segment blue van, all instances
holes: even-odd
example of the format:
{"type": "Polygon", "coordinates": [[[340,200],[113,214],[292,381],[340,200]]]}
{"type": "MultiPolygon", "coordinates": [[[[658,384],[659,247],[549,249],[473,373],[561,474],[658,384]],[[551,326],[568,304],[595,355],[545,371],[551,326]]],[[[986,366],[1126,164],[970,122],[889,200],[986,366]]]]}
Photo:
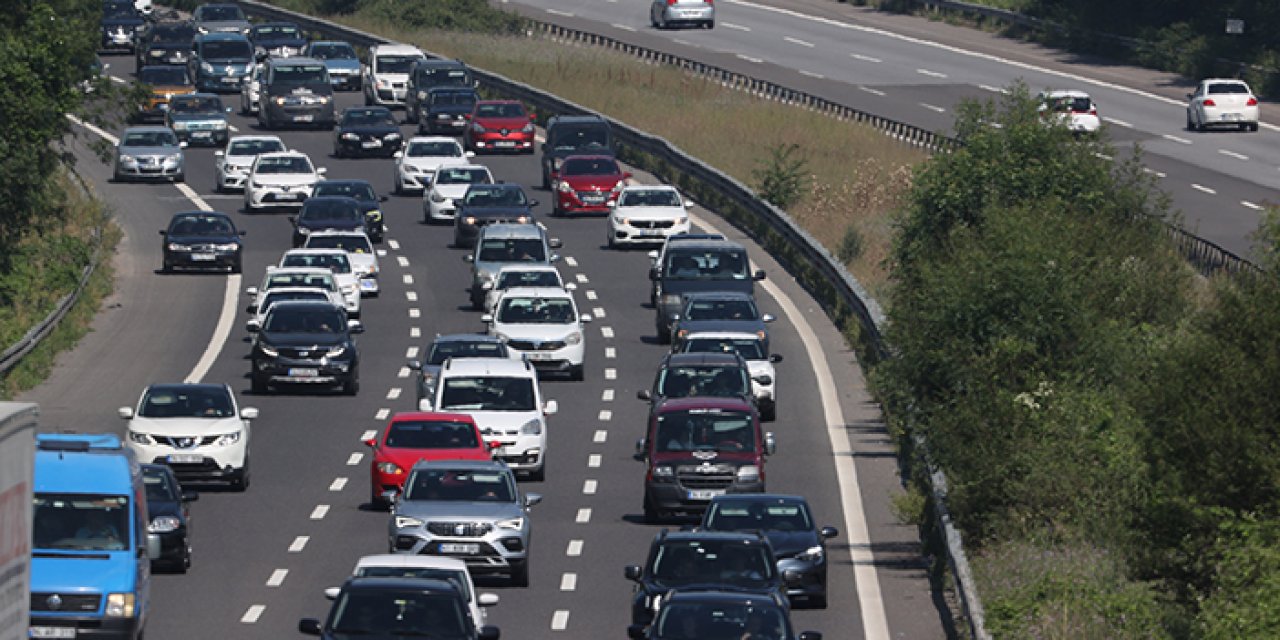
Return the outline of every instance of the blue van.
{"type": "Polygon", "coordinates": [[[121,638],[133,640],[142,636],[149,608],[150,561],[160,554],[160,538],[148,532],[149,519],[140,465],[118,437],[108,434],[37,434],[35,451],[31,576],[30,638],[121,638]]]}

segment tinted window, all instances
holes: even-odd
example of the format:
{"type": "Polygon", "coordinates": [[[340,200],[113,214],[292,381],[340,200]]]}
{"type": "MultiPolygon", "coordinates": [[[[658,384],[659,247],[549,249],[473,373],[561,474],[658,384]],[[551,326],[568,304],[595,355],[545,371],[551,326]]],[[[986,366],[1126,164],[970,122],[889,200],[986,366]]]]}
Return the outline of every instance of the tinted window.
{"type": "Polygon", "coordinates": [[[813,527],[807,508],[803,503],[753,502],[745,500],[714,503],[706,519],[706,528],[721,531],[755,530],[770,531],[811,531],[813,527]]]}
{"type": "Polygon", "coordinates": [[[313,196],[343,196],[353,198],[357,200],[370,202],[378,200],[371,185],[363,182],[344,182],[322,181],[316,185],[313,196]]]}
{"type": "Polygon", "coordinates": [[[305,203],[303,209],[298,218],[298,222],[340,221],[344,220],[363,221],[363,215],[357,205],[352,201],[345,199],[341,200],[311,200],[305,203]]]}
{"type": "Polygon", "coordinates": [[[127,132],[120,146],[128,147],[177,147],[179,144],[176,134],[171,131],[150,131],[146,132],[127,132]]]}
{"type": "Polygon", "coordinates": [[[697,337],[684,340],[683,352],[706,353],[736,353],[748,360],[762,360],[766,358],[760,340],[753,338],[722,338],[697,337]]]}
{"type": "Polygon", "coordinates": [[[258,26],[253,29],[253,34],[255,38],[273,38],[282,39],[286,38],[295,39],[302,39],[302,35],[299,29],[293,26],[279,25],[271,25],[267,26],[258,26]]]}
{"type": "Polygon", "coordinates": [[[658,395],[673,398],[695,396],[732,397],[743,395],[749,392],[750,388],[746,373],[742,368],[734,366],[688,366],[665,368],[659,374],[658,395]]]}
{"type": "Polygon", "coordinates": [[[235,230],[230,220],[221,216],[193,214],[177,217],[172,221],[168,233],[172,235],[189,236],[225,236],[235,234],[235,230]]]}
{"type": "Polygon", "coordinates": [[[278,140],[264,139],[256,139],[252,140],[239,140],[231,143],[228,155],[240,156],[257,155],[263,153],[278,152],[286,150],[282,142],[278,140]]]}
{"type": "Polygon", "coordinates": [[[567,298],[504,297],[496,314],[498,321],[507,324],[571,324],[576,322],[572,301],[567,298]]]}
{"type": "Polygon", "coordinates": [[[473,449],[481,446],[475,425],[464,422],[442,421],[397,421],[390,426],[384,442],[385,446],[391,448],[432,449],[473,449]]]}
{"type": "Polygon", "coordinates": [[[351,46],[344,43],[324,43],[320,44],[313,44],[310,49],[309,56],[314,58],[323,60],[330,59],[354,59],[357,57],[354,50],[351,46]]]}
{"type": "Polygon", "coordinates": [[[472,106],[477,100],[477,95],[471,92],[447,91],[449,92],[432,92],[430,98],[430,105],[453,105],[472,106]]]}
{"type": "Polygon", "coordinates": [[[290,254],[285,256],[281,266],[288,267],[308,267],[325,268],[337,273],[351,273],[350,263],[345,253],[340,252],[324,253],[290,254]]]}
{"type": "Polygon", "coordinates": [[[195,114],[223,114],[224,110],[221,100],[215,96],[205,96],[179,97],[175,96],[170,103],[170,109],[172,113],[195,114]]]}
{"type": "Polygon", "coordinates": [[[183,24],[179,25],[157,25],[151,33],[152,42],[173,43],[190,43],[195,36],[196,32],[193,26],[189,24],[183,24]]]}
{"type": "Polygon", "coordinates": [[[443,580],[456,586],[466,601],[470,602],[472,597],[466,573],[453,570],[427,567],[403,566],[370,566],[359,568],[354,575],[364,577],[401,577],[443,580]]]}
{"type": "Polygon", "coordinates": [[[375,59],[376,71],[380,73],[403,74],[408,74],[413,63],[421,57],[417,56],[380,55],[375,59]]]}
{"type": "Polygon", "coordinates": [[[675,640],[700,640],[706,638],[748,638],[752,640],[786,640],[790,633],[785,614],[777,606],[763,605],[729,605],[718,603],[690,603],[680,602],[664,606],[655,623],[659,638],[675,640]]]}
{"type": "Polygon", "coordinates": [[[608,148],[608,134],[606,129],[597,125],[578,126],[568,125],[556,125],[554,135],[554,149],[567,149],[608,148]]]}
{"type": "Polygon", "coordinates": [[[405,498],[411,500],[479,501],[483,502],[514,502],[515,490],[512,476],[509,472],[432,469],[422,469],[414,472],[406,488],[405,498]]]}
{"type": "Polygon", "coordinates": [[[343,591],[334,606],[329,623],[333,633],[346,637],[416,637],[450,639],[465,639],[471,628],[459,594],[418,591],[391,592],[380,589],[367,591],[361,590],[343,591]]]}
{"type": "Polygon", "coordinates": [[[272,273],[266,280],[265,289],[280,287],[312,287],[319,288],[329,291],[336,291],[332,275],[327,273],[272,273]]]}
{"type": "Polygon", "coordinates": [[[491,183],[489,172],[485,169],[481,168],[442,168],[438,170],[434,179],[435,184],[487,184],[491,183]]]}
{"type": "Polygon", "coordinates": [[[243,60],[252,57],[252,48],[248,41],[236,39],[237,40],[221,40],[207,41],[202,44],[200,52],[203,58],[212,60],[217,59],[236,59],[243,60]]]}
{"type": "Polygon", "coordinates": [[[653,560],[651,571],[654,578],[667,585],[673,586],[695,583],[720,583],[743,587],[762,586],[772,579],[776,570],[767,548],[759,545],[745,545],[738,541],[704,540],[668,541],[659,548],[653,560]]]}
{"type": "Polygon", "coordinates": [[[669,253],[664,273],[665,277],[676,279],[705,280],[718,280],[749,279],[748,267],[745,253],[735,250],[714,250],[710,251],[677,251],[669,253]]]}
{"type": "Polygon", "coordinates": [[[257,163],[256,168],[257,173],[269,174],[313,173],[313,168],[308,158],[301,156],[278,156],[274,157],[261,157],[257,163]]]}
{"type": "Polygon", "coordinates": [[[457,142],[449,140],[443,141],[417,141],[410,144],[406,154],[411,157],[459,157],[463,156],[463,152],[460,146],[457,142]]]}
{"type": "Polygon", "coordinates": [[[313,309],[282,308],[277,306],[271,310],[266,320],[264,327],[266,331],[282,333],[319,333],[330,334],[344,330],[346,326],[341,313],[334,309],[325,309],[321,308],[313,309]]]}
{"type": "Polygon", "coordinates": [[[190,82],[185,67],[169,66],[160,67],[156,66],[150,66],[142,69],[138,74],[139,83],[150,85],[188,85],[190,82]]]}
{"type": "Polygon", "coordinates": [[[322,236],[313,235],[308,238],[306,248],[339,248],[351,253],[372,253],[372,247],[366,236],[346,235],[326,235],[322,236]]]}
{"type": "Polygon", "coordinates": [[[426,363],[433,365],[440,365],[447,359],[451,357],[462,358],[489,357],[500,358],[506,358],[507,354],[504,344],[488,341],[475,341],[449,340],[433,343],[426,363]]]}
{"type": "Polygon", "coordinates": [[[469,86],[472,82],[469,71],[464,68],[427,68],[419,69],[416,78],[419,86],[435,86],[444,85],[469,86]]]}
{"type": "Polygon", "coordinates": [[[129,18],[137,15],[136,9],[131,2],[106,2],[103,6],[104,17],[110,19],[129,18]]]}
{"type": "Polygon", "coordinates": [[[129,545],[129,498],[124,496],[68,494],[42,494],[35,494],[32,540],[33,548],[92,551],[125,550],[129,545]]]}
{"type": "Polygon", "coordinates": [[[1249,87],[1242,83],[1217,83],[1208,85],[1208,94],[1246,94],[1250,93],[1249,87]]]}
{"type": "Polygon", "coordinates": [[[522,118],[527,117],[523,105],[516,103],[484,103],[476,105],[476,117],[501,118],[522,118]]]}
{"type": "Polygon", "coordinates": [[[548,270],[539,270],[535,271],[505,271],[501,273],[495,288],[503,290],[516,287],[561,287],[561,282],[557,272],[548,270]]]}
{"type": "Polygon", "coordinates": [[[621,196],[620,206],[632,207],[637,206],[650,206],[679,207],[683,206],[677,192],[667,189],[626,189],[621,196]]]}
{"type": "Polygon", "coordinates": [[[525,239],[485,239],[479,249],[478,260],[488,262],[546,262],[546,256],[543,242],[535,237],[525,239]]]}
{"type": "Polygon", "coordinates": [[[330,299],[327,294],[322,291],[316,290],[308,291],[294,291],[278,292],[276,291],[268,292],[261,306],[261,311],[265,312],[271,308],[275,303],[283,301],[302,300],[329,301],[330,299]]]}
{"type": "Polygon", "coordinates": [[[214,418],[227,418],[235,416],[234,406],[230,396],[223,387],[197,387],[193,386],[173,387],[165,387],[149,388],[142,401],[138,412],[139,416],[149,418],[180,418],[191,417],[214,418]]]}
{"type": "Polygon", "coordinates": [[[177,487],[168,474],[160,470],[143,469],[143,481],[146,492],[146,500],[151,501],[169,501],[176,502],[181,498],[177,487]]]}
{"type": "Polygon", "coordinates": [[[329,78],[326,67],[321,64],[297,64],[295,65],[278,65],[274,67],[270,82],[274,85],[287,86],[300,86],[312,84],[325,84],[329,82],[329,78]]]}
{"type": "Polygon", "coordinates": [[[616,162],[611,159],[599,159],[571,158],[565,162],[561,169],[561,173],[567,175],[614,175],[622,173],[616,162]]]}
{"type": "Polygon", "coordinates": [[[205,21],[240,21],[246,19],[239,7],[231,5],[220,5],[218,6],[203,6],[198,9],[198,19],[205,21]]]}
{"type": "Polygon", "coordinates": [[[719,451],[732,452],[753,451],[755,447],[755,431],[751,414],[738,411],[718,411],[691,410],[666,412],[658,416],[656,450],[663,452],[692,451],[719,451]]]}
{"type": "Polygon", "coordinates": [[[393,127],[398,126],[389,110],[382,108],[376,108],[374,109],[349,109],[343,113],[342,122],[342,126],[371,126],[384,125],[393,127]]]}
{"type": "Polygon", "coordinates": [[[486,376],[484,377],[450,377],[445,379],[442,398],[440,404],[441,410],[450,411],[535,411],[534,381],[528,378],[486,376]]]}

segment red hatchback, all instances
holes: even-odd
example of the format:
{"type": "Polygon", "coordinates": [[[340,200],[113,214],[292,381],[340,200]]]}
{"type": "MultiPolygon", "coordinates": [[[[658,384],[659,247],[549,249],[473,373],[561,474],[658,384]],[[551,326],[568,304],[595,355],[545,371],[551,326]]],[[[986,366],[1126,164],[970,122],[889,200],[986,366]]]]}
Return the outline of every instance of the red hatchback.
{"type": "Polygon", "coordinates": [[[388,506],[402,489],[409,472],[415,463],[421,460],[490,460],[495,443],[485,442],[477,425],[471,416],[464,414],[421,412],[397,413],[389,422],[381,435],[364,441],[374,450],[371,465],[371,502],[376,506],[388,506]]]}
{"type": "Polygon", "coordinates": [[[623,171],[614,157],[607,155],[578,155],[565,158],[558,170],[551,174],[554,197],[552,215],[583,213],[608,214],[613,203],[632,174],[623,171]]]}
{"type": "Polygon", "coordinates": [[[472,112],[467,118],[469,123],[465,130],[463,139],[465,148],[472,151],[515,151],[525,153],[533,153],[535,134],[534,115],[529,113],[521,102],[512,100],[485,100],[476,102],[472,112]]]}

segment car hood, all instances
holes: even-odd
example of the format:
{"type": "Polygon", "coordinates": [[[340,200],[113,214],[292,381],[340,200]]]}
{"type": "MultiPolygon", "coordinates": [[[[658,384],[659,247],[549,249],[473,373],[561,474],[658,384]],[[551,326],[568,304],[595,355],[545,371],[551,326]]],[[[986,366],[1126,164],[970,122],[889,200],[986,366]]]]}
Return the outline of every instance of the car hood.
{"type": "Polygon", "coordinates": [[[515,131],[519,130],[531,122],[527,117],[517,118],[493,118],[481,117],[473,120],[487,129],[505,129],[515,131]]]}
{"type": "Polygon", "coordinates": [[[151,434],[169,436],[203,434],[211,434],[232,433],[242,430],[243,426],[242,420],[236,416],[213,419],[188,417],[160,418],[138,417],[132,418],[128,427],[132,430],[151,434]]]}
{"type": "Polygon", "coordinates": [[[815,531],[789,531],[767,530],[765,534],[774,550],[775,556],[781,558],[798,554],[814,546],[818,546],[822,542],[815,531]]]}
{"type": "Polygon", "coordinates": [[[235,235],[191,235],[169,234],[165,237],[166,242],[182,244],[226,244],[239,242],[239,236],[235,235]]]}
{"type": "Polygon", "coordinates": [[[159,516],[174,516],[181,517],[183,513],[181,502],[166,500],[156,501],[148,500],[147,504],[148,510],[148,515],[153,519],[159,516]]]}
{"type": "Polygon", "coordinates": [[[549,341],[562,340],[572,333],[581,330],[576,323],[558,324],[509,324],[495,323],[492,331],[501,333],[509,338],[518,340],[549,341]]]}
{"type": "Polygon", "coordinates": [[[435,192],[443,197],[451,199],[457,199],[462,197],[466,192],[470,185],[468,184],[446,184],[444,185],[437,185],[433,188],[435,192]]]}
{"type": "Polygon", "coordinates": [[[518,430],[524,424],[539,417],[538,411],[498,411],[466,410],[461,412],[470,415],[476,423],[484,436],[499,435],[503,432],[518,430]]]}
{"type": "Polygon", "coordinates": [[[422,169],[435,170],[448,163],[457,163],[466,159],[453,156],[406,156],[401,159],[403,165],[416,167],[422,169]]]}
{"type": "Polygon", "coordinates": [[[170,112],[168,115],[171,121],[180,122],[194,122],[217,121],[226,121],[226,116],[221,113],[178,113],[170,112]]]}
{"type": "Polygon", "coordinates": [[[280,186],[288,186],[311,185],[318,181],[318,176],[311,174],[293,174],[289,173],[281,174],[259,174],[253,177],[254,182],[265,185],[280,186]]]}
{"type": "Polygon", "coordinates": [[[340,127],[339,133],[354,133],[362,135],[366,135],[381,136],[392,133],[399,133],[399,128],[391,125],[345,125],[340,127]]]}
{"type": "Polygon", "coordinates": [[[499,520],[525,516],[524,510],[517,502],[492,502],[405,500],[399,503],[395,510],[396,514],[409,516],[429,521],[458,520],[499,520]]]}
{"type": "Polygon", "coordinates": [[[121,146],[118,151],[123,155],[144,156],[164,156],[177,155],[181,153],[181,147],[143,147],[121,146]]]}
{"type": "Polygon", "coordinates": [[[344,344],[347,342],[342,335],[338,334],[315,333],[311,332],[303,333],[288,333],[264,332],[260,334],[262,340],[267,344],[278,347],[310,347],[325,348],[344,344]]]}
{"type": "Polygon", "coordinates": [[[638,207],[621,207],[615,210],[615,216],[619,218],[626,218],[636,220],[669,220],[682,218],[688,215],[685,209],[680,206],[671,206],[667,207],[657,206],[640,206],[638,207]]]}
{"type": "Polygon", "coordinates": [[[574,190],[581,191],[593,190],[606,191],[611,191],[624,177],[620,174],[613,174],[609,175],[571,176],[561,176],[558,180],[568,183],[574,190]]]}
{"type": "Polygon", "coordinates": [[[30,567],[31,592],[70,594],[91,593],[103,595],[110,593],[133,592],[136,586],[138,567],[131,550],[102,551],[69,551],[65,550],[47,551],[34,549],[30,567]]]}
{"type": "Polygon", "coordinates": [[[492,456],[486,448],[465,448],[443,449],[439,448],[425,449],[391,448],[379,448],[376,460],[393,462],[403,469],[410,469],[417,461],[424,460],[491,460],[492,456]]]}

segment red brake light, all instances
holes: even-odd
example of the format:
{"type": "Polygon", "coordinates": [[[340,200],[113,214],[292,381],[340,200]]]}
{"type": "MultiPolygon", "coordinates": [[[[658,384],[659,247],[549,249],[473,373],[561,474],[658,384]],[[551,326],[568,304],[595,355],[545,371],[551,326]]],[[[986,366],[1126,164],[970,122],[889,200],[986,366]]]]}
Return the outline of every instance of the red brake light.
{"type": "Polygon", "coordinates": [[[704,0],[704,3],[709,4],[714,4],[713,1],[714,0],[704,0]]]}
{"type": "Polygon", "coordinates": [[[1256,98],[1250,97],[1245,105],[1250,106],[1255,106],[1259,103],[1258,102],[1256,98]]]}
{"type": "Polygon", "coordinates": [[[676,4],[680,0],[666,0],[667,7],[668,6],[672,6],[676,4]]]}
{"type": "Polygon", "coordinates": [[[1206,99],[1202,102],[1203,106],[1216,106],[1216,103],[1211,99],[1206,99]]]}

